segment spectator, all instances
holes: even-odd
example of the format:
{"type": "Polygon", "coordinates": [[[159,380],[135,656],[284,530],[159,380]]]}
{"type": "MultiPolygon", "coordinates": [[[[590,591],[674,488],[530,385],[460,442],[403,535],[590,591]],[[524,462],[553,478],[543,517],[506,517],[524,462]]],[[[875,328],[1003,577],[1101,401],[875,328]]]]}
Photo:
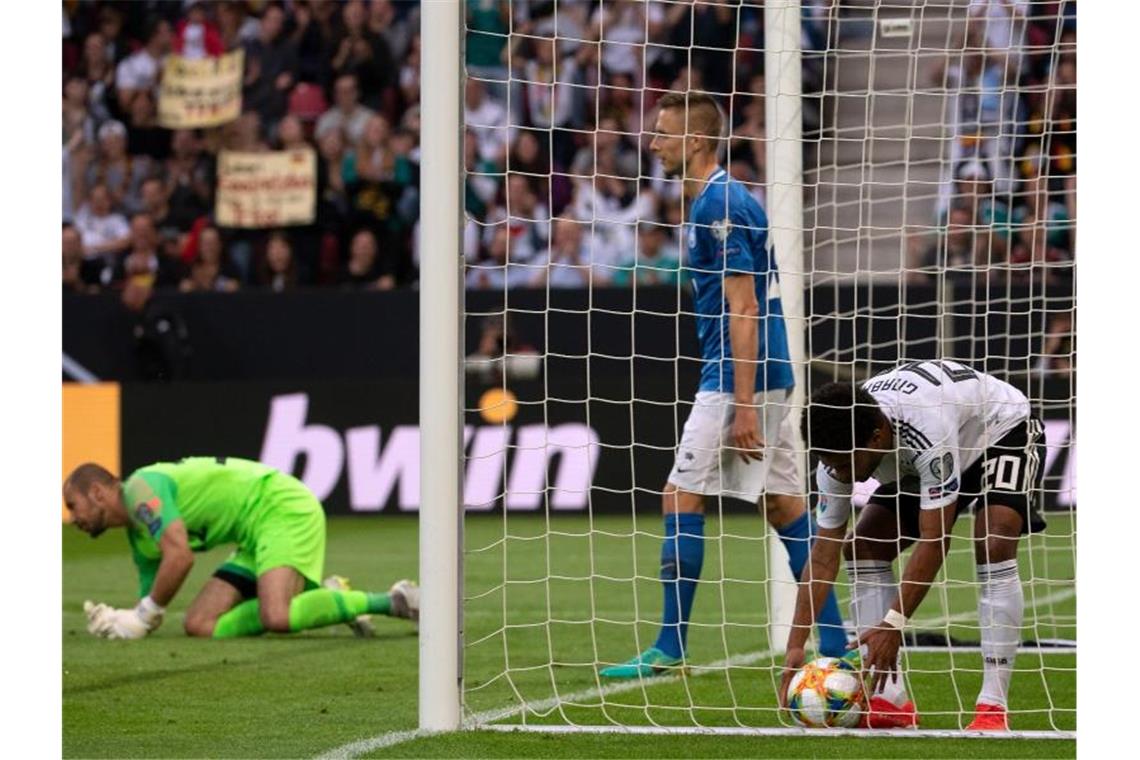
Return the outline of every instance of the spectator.
{"type": "Polygon", "coordinates": [[[84,279],[83,263],[84,255],[82,241],[79,231],[72,224],[64,224],[62,228],[62,278],[63,292],[92,292],[98,284],[97,276],[89,282],[84,279]]]}
{"type": "Polygon", "coordinates": [[[732,137],[730,143],[730,154],[734,159],[741,158],[749,159],[761,180],[766,176],[766,121],[764,93],[766,85],[763,74],[752,77],[749,87],[749,94],[736,98],[740,103],[736,110],[743,116],[741,122],[732,129],[732,137]]]}
{"type": "Polygon", "coordinates": [[[1015,229],[1026,224],[1030,220],[1041,220],[1045,228],[1047,245],[1069,254],[1072,248],[1070,237],[1072,225],[1066,204],[1051,199],[1049,191],[1049,177],[1039,176],[1029,182],[1030,190],[1024,204],[1015,208],[1013,214],[1013,224],[1015,229]]]}
{"type": "Polygon", "coordinates": [[[62,120],[63,130],[62,141],[65,145],[71,141],[72,135],[76,131],[80,132],[82,141],[91,144],[95,143],[95,121],[89,113],[88,104],[88,85],[86,80],[80,77],[69,77],[64,86],[62,109],[62,120]]]}
{"type": "Polygon", "coordinates": [[[474,78],[468,78],[465,87],[465,103],[464,122],[469,132],[476,136],[480,159],[504,167],[511,137],[508,133],[507,115],[506,110],[498,101],[488,97],[483,82],[474,78]]]}
{"type": "Polygon", "coordinates": [[[401,19],[392,0],[370,0],[367,25],[370,32],[384,39],[387,44],[393,60],[403,60],[409,48],[410,42],[415,35],[411,30],[419,28],[419,8],[413,8],[409,14],[411,19],[401,19]]]}
{"type": "Polygon", "coordinates": [[[106,186],[100,184],[92,188],[88,196],[88,201],[79,210],[75,218],[75,225],[82,239],[84,263],[84,281],[91,281],[94,274],[95,280],[114,255],[126,249],[131,244],[131,230],[125,218],[113,210],[112,196],[106,186]]]}
{"type": "MultiPolygon", "coordinates": [[[[259,23],[257,19],[248,15],[246,4],[242,2],[218,2],[215,6],[219,34],[224,50],[232,51],[242,47],[247,43],[257,39],[259,31],[259,23]]],[[[299,17],[303,4],[297,4],[297,11],[299,17]]]]}
{"type": "Polygon", "coordinates": [[[342,131],[346,139],[346,143],[355,145],[362,137],[366,123],[376,113],[369,108],[360,104],[358,80],[355,75],[345,74],[337,78],[334,88],[334,106],[318,119],[315,132],[318,141],[330,130],[342,131]]]}
{"type": "Polygon", "coordinates": [[[181,280],[180,289],[184,292],[235,292],[239,287],[239,282],[231,274],[232,270],[226,257],[220,231],[215,226],[206,226],[199,231],[197,254],[191,264],[189,276],[181,280]]]}
{"type": "Polygon", "coordinates": [[[122,285],[145,286],[148,290],[178,286],[183,274],[181,263],[176,259],[168,256],[160,255],[158,238],[153,221],[148,214],[138,213],[132,217],[130,225],[130,249],[116,261],[112,281],[122,285]]]}
{"type": "Polygon", "coordinates": [[[246,111],[235,120],[225,125],[222,129],[222,147],[227,150],[255,153],[268,151],[269,147],[263,138],[262,129],[262,121],[257,111],[246,111]]]}
{"type": "Polygon", "coordinates": [[[591,253],[585,243],[581,223],[572,218],[565,217],[554,220],[552,230],[553,234],[549,255],[540,256],[534,263],[540,268],[531,281],[531,287],[568,288],[579,288],[607,284],[613,272],[601,267],[591,267],[591,253]]]}
{"type": "Polygon", "coordinates": [[[535,268],[518,262],[513,255],[511,234],[507,224],[500,223],[489,227],[489,242],[487,248],[487,257],[481,261],[469,264],[467,268],[466,284],[469,289],[500,290],[526,286],[536,275],[535,268]]]}
{"type": "Polygon", "coordinates": [[[504,81],[508,78],[504,59],[509,30],[511,5],[497,0],[472,0],[466,4],[466,62],[471,76],[504,81]]]}
{"type": "Polygon", "coordinates": [[[392,290],[396,284],[395,271],[379,260],[377,239],[370,230],[363,229],[356,232],[351,240],[348,260],[340,281],[343,287],[385,290],[392,290]]]}
{"type": "Polygon", "coordinates": [[[189,231],[195,219],[192,215],[186,213],[185,209],[176,209],[170,205],[168,189],[164,182],[158,177],[151,177],[142,182],[141,195],[141,210],[150,216],[160,237],[171,235],[178,238],[189,231]]]}
{"type": "Polygon", "coordinates": [[[466,197],[465,208],[469,214],[480,220],[485,219],[488,209],[494,202],[499,190],[499,182],[496,175],[500,172],[500,167],[481,158],[478,149],[478,140],[471,129],[467,129],[465,133],[464,156],[466,172],[465,177],[465,193],[466,197]]]}
{"type": "Polygon", "coordinates": [[[130,117],[130,125],[127,131],[127,153],[148,159],[148,164],[152,161],[162,162],[169,157],[171,140],[170,131],[158,125],[155,102],[150,92],[143,91],[133,99],[130,117]]]}
{"type": "Polygon", "coordinates": [[[119,109],[124,113],[130,113],[132,100],[139,92],[153,90],[157,85],[163,61],[171,49],[172,39],[170,24],[162,19],[152,19],[147,25],[146,42],[144,46],[121,62],[117,67],[115,80],[119,109]]]}
{"type": "Polygon", "coordinates": [[[1012,232],[1009,225],[1010,212],[1007,204],[995,196],[992,177],[986,164],[978,160],[969,160],[960,165],[957,170],[954,197],[954,203],[962,202],[970,211],[974,224],[986,229],[988,239],[983,246],[987,250],[992,248],[997,261],[1005,260],[1012,232]]]}
{"type": "Polygon", "coordinates": [[[266,243],[265,254],[262,258],[258,282],[262,287],[275,292],[282,292],[294,289],[296,285],[296,267],[291,243],[287,234],[278,230],[270,234],[266,243]]]}
{"type": "Polygon", "coordinates": [[[405,108],[418,104],[420,100],[420,93],[421,85],[420,81],[421,59],[422,55],[420,34],[416,33],[411,39],[408,53],[402,60],[399,73],[398,80],[402,104],[405,108]]]}
{"type": "Polygon", "coordinates": [[[124,29],[122,9],[111,5],[103,5],[99,10],[97,31],[103,39],[106,46],[106,54],[111,64],[116,66],[129,56],[133,48],[132,42],[124,29]]]}
{"type": "Polygon", "coordinates": [[[965,203],[956,203],[949,211],[947,224],[943,232],[928,250],[922,262],[923,269],[931,273],[936,277],[944,275],[951,279],[973,278],[975,272],[984,268],[989,264],[999,264],[1003,262],[988,260],[989,252],[985,245],[986,239],[975,226],[975,217],[973,209],[965,203]]]}
{"type": "Polygon", "coordinates": [[[550,215],[545,205],[538,199],[526,177],[512,173],[508,177],[505,187],[505,199],[500,199],[500,204],[488,214],[488,222],[497,222],[506,219],[511,239],[511,262],[528,263],[546,248],[550,233],[550,215]]]}
{"type": "Polygon", "coordinates": [[[597,171],[597,156],[613,155],[612,167],[614,176],[625,178],[638,178],[642,173],[641,163],[638,151],[627,139],[616,118],[611,115],[605,115],[598,122],[596,131],[585,136],[584,143],[574,157],[571,167],[571,174],[578,180],[592,179],[597,171]]]}
{"type": "Polygon", "coordinates": [[[142,181],[150,172],[150,161],[144,156],[130,156],[127,151],[127,130],[120,121],[108,121],[101,126],[98,133],[99,143],[99,154],[95,161],[86,169],[85,187],[88,191],[96,185],[104,185],[110,191],[113,205],[129,213],[136,211],[140,208],[140,191],[142,181]]]}
{"type": "Polygon", "coordinates": [[[290,39],[295,47],[298,59],[297,79],[302,82],[318,85],[323,89],[328,87],[331,77],[331,68],[330,61],[333,48],[335,33],[332,22],[336,7],[330,2],[298,2],[293,5],[293,24],[290,39]]]}
{"type": "MultiPolygon", "coordinates": [[[[319,185],[321,189],[318,204],[318,216],[330,220],[346,221],[349,211],[349,203],[346,185],[346,165],[349,159],[345,149],[343,135],[340,130],[329,130],[319,140],[318,168],[320,172],[319,185]]],[[[333,227],[340,226],[334,222],[333,227]]]]}
{"type": "Polygon", "coordinates": [[[614,272],[611,284],[621,287],[627,287],[632,283],[644,286],[654,286],[658,285],[675,286],[680,278],[680,242],[671,229],[663,225],[650,222],[643,222],[638,225],[637,245],[636,252],[630,252],[619,261],[619,267],[614,272]]]}
{"type": "Polygon", "coordinates": [[[388,145],[390,129],[387,119],[377,114],[371,117],[366,124],[361,140],[357,144],[350,160],[348,170],[349,182],[358,179],[371,182],[380,182],[393,178],[394,156],[388,145]]]}
{"type": "Polygon", "coordinates": [[[201,142],[193,131],[185,130],[176,130],[171,135],[171,156],[165,163],[163,174],[167,189],[168,203],[193,219],[208,212],[213,205],[214,161],[203,153],[201,142]]]}
{"type": "Polygon", "coordinates": [[[392,95],[391,89],[395,84],[394,75],[396,68],[386,39],[374,33],[366,26],[367,14],[362,0],[348,0],[343,7],[342,13],[343,31],[334,46],[335,52],[332,59],[332,69],[337,75],[355,74],[363,95],[362,100],[372,109],[386,112],[392,95]]]}
{"type": "Polygon", "coordinates": [[[1009,258],[1011,281],[1020,284],[1054,284],[1070,278],[1073,270],[1067,264],[1071,259],[1070,253],[1049,242],[1048,221],[1044,215],[1048,209],[1036,206],[1026,206],[1020,222],[1015,227],[1016,231],[1011,246],[1009,258]]]}
{"type": "Polygon", "coordinates": [[[263,124],[275,122],[286,113],[288,95],[295,82],[293,71],[297,68],[297,56],[294,44],[284,33],[285,14],[280,5],[269,4],[262,15],[258,38],[245,44],[245,73],[243,83],[243,109],[257,111],[263,124]]]}
{"type": "Polygon", "coordinates": [[[225,45],[217,26],[207,18],[204,1],[200,0],[193,0],[186,10],[187,17],[177,23],[173,43],[173,50],[185,59],[196,60],[210,57],[217,58],[225,52],[225,45]]]}
{"type": "Polygon", "coordinates": [[[968,12],[968,18],[965,38],[967,47],[984,47],[995,52],[1020,56],[1025,44],[1026,18],[1031,0],[971,0],[968,12]]]}
{"type": "Polygon", "coordinates": [[[101,34],[94,32],[84,40],[82,57],[77,73],[87,84],[88,108],[91,116],[98,125],[110,119],[112,104],[118,105],[112,94],[115,86],[115,72],[107,42],[101,34]]]}
{"type": "Polygon", "coordinates": [[[301,121],[298,117],[290,115],[285,117],[277,124],[277,139],[280,150],[295,150],[306,149],[311,147],[305,136],[304,127],[301,121]]]}

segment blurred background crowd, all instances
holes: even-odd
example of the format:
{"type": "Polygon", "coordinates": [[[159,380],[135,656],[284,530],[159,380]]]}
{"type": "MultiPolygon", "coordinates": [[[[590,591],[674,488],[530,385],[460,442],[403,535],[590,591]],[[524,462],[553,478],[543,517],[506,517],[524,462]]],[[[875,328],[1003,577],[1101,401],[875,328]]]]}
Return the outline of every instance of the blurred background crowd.
{"type": "MultiPolygon", "coordinates": [[[[63,2],[63,288],[81,292],[161,288],[227,292],[242,288],[338,287],[387,289],[415,286],[418,256],[420,47],[418,4],[388,0],[186,1],[63,2]],[[307,147],[317,151],[317,210],[311,225],[249,231],[220,227],[214,216],[218,151],[259,152],[307,147]],[[166,56],[215,57],[240,48],[245,53],[241,117],[216,129],[171,131],[157,126],[157,90],[166,56]]],[[[465,123],[468,288],[675,284],[682,275],[680,188],[664,178],[647,151],[655,102],[668,89],[718,92],[730,125],[726,164],[762,202],[766,171],[762,4],[751,0],[696,2],[581,2],[470,0],[467,4],[465,123]]],[[[970,0],[968,22],[952,53],[923,86],[957,91],[937,215],[928,228],[908,233],[908,267],[915,282],[930,278],[934,268],[1015,279],[1043,264],[1046,277],[1069,277],[1075,214],[1076,111],[1075,1],[970,0]]],[[[821,93],[839,11],[831,0],[804,0],[805,93],[821,93]]],[[[806,131],[826,135],[825,108],[805,99],[806,131]]]]}

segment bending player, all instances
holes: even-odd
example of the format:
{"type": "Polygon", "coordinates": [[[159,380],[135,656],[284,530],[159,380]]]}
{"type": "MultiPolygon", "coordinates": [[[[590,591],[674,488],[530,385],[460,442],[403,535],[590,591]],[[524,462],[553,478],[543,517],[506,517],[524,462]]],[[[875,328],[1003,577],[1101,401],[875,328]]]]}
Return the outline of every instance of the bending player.
{"type": "MultiPolygon", "coordinates": [[[[660,576],[665,594],[661,628],[654,645],[624,663],[601,670],[601,677],[632,678],[653,675],[683,662],[687,629],[704,555],[704,497],[730,496],[757,503],[787,549],[793,574],[798,578],[808,555],[812,529],[804,498],[803,475],[795,457],[794,428],[788,413],[793,378],[778,289],[778,274],[768,242],[766,214],[753,197],[718,164],[717,152],[724,119],[713,97],[702,93],[668,94],[661,99],[651,148],[668,175],[684,177],[684,195],[691,200],[686,265],[692,275],[694,304],[703,361],[699,388],[663,492],[664,533],[660,576]]],[[[833,593],[820,601],[820,651],[837,657],[845,651],[846,637],[833,593]]]]}
{"type": "Polygon", "coordinates": [[[804,662],[803,646],[816,608],[835,580],[842,547],[852,588],[852,613],[865,654],[862,662],[871,674],[870,728],[918,725],[918,716],[898,678],[897,661],[906,621],[919,606],[943,563],[958,513],[975,503],[974,548],[980,593],[978,611],[984,679],[969,730],[1008,730],[1007,697],[1022,626],[1023,598],[1016,557],[1020,536],[1046,527],[1036,503],[1043,476],[1043,424],[1032,415],[1028,398],[1007,383],[952,361],[907,363],[854,387],[849,383],[828,383],[814,392],[804,423],[804,436],[821,461],[817,470],[819,533],[799,591],[780,690],[781,702],[793,674],[804,662]],[[852,484],[873,478],[881,483],[860,514],[851,540],[843,541],[851,507],[852,484]],[[900,552],[918,541],[905,567],[900,590],[890,565],[900,552]]]}
{"type": "Polygon", "coordinates": [[[386,594],[350,590],[344,580],[333,575],[320,587],[325,551],[325,514],[319,501],[299,480],[260,463],[234,458],[191,458],[143,467],[122,482],[99,464],[87,463],[76,468],[64,482],[64,499],[77,527],[96,538],[108,528],[125,527],[140,579],[139,601],[133,608],[115,609],[104,604],[85,603],[89,632],[105,638],[134,639],[143,637],[160,626],[167,606],[179,591],[194,562],[193,553],[228,544],[237,544],[236,550],[203,587],[186,612],[184,627],[187,635],[220,639],[272,632],[295,632],[341,623],[349,624],[357,635],[371,635],[370,613],[418,620],[419,589],[412,581],[400,580],[386,594]]]}

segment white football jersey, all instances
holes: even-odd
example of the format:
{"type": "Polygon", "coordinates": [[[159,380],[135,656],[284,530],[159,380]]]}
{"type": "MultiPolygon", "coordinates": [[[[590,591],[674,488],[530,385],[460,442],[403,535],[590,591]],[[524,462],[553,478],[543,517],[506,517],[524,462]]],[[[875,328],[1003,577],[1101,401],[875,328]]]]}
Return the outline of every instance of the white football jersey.
{"type": "MultiPolygon", "coordinates": [[[[873,396],[891,423],[894,433],[895,450],[885,456],[872,475],[882,484],[896,483],[905,478],[918,478],[921,507],[925,509],[941,508],[954,502],[958,497],[962,472],[980,459],[984,451],[1030,417],[1030,404],[1025,395],[1007,383],[956,362],[943,360],[907,363],[866,380],[862,387],[873,396]]],[[[837,481],[821,463],[817,469],[817,485],[819,493],[817,521],[821,527],[838,528],[846,524],[851,511],[851,485],[837,481]]]]}

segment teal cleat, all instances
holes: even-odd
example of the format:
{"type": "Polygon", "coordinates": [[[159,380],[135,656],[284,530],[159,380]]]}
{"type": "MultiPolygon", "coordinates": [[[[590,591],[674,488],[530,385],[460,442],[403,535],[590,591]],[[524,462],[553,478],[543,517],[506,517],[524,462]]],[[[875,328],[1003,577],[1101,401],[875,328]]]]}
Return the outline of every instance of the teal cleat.
{"type": "Polygon", "coordinates": [[[671,657],[656,647],[650,647],[640,654],[622,664],[612,666],[602,669],[599,674],[602,678],[621,679],[632,679],[642,677],[651,677],[662,674],[671,669],[681,670],[683,659],[671,657]]]}

